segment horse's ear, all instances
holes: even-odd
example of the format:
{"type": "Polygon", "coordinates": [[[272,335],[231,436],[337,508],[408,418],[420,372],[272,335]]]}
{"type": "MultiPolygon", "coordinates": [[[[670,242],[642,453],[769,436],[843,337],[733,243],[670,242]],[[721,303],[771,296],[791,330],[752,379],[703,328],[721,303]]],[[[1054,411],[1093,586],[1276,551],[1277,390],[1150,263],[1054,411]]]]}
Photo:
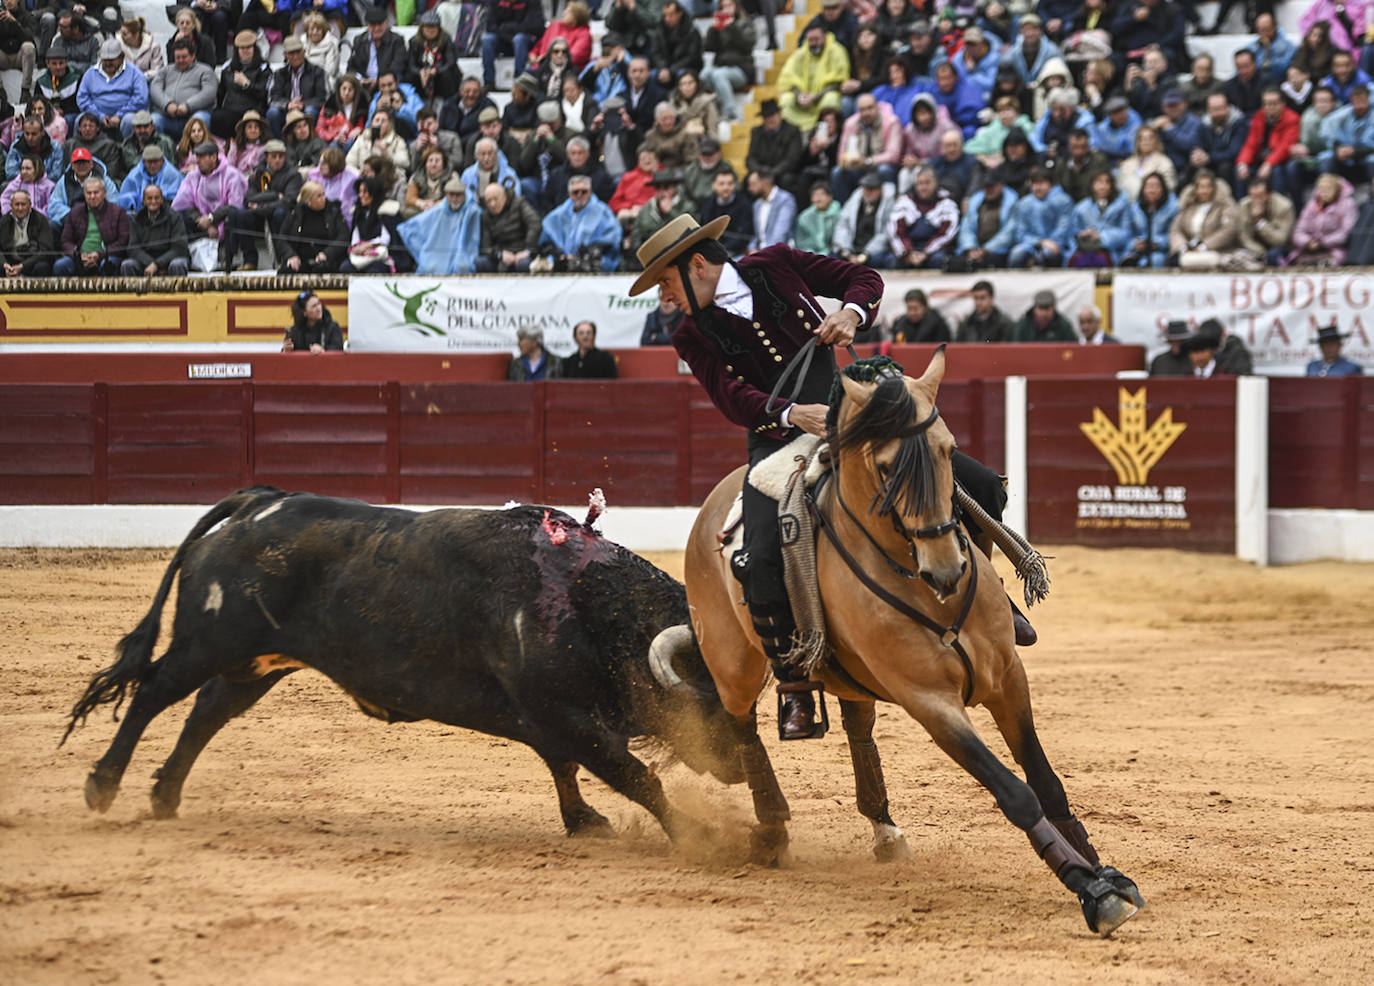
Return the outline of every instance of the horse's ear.
{"type": "Polygon", "coordinates": [[[946,365],[946,344],[942,343],[937,348],[930,361],[927,368],[917,382],[921,386],[929,388],[932,394],[937,390],[944,376],[946,365]]]}
{"type": "Polygon", "coordinates": [[[846,395],[855,405],[862,407],[867,404],[877,386],[876,382],[859,382],[842,372],[839,376],[846,395]]]}

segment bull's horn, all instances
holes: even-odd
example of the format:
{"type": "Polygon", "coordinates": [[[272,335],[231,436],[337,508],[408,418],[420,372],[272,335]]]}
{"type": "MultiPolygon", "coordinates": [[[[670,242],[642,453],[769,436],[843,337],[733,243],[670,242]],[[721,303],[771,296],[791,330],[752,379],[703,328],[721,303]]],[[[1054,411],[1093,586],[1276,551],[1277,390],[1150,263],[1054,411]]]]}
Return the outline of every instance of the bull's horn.
{"type": "Polygon", "coordinates": [[[664,629],[656,635],[650,646],[648,658],[650,669],[655,679],[664,687],[670,690],[689,689],[673,667],[673,658],[679,654],[691,649],[693,645],[693,634],[689,625],[676,625],[664,629]]]}

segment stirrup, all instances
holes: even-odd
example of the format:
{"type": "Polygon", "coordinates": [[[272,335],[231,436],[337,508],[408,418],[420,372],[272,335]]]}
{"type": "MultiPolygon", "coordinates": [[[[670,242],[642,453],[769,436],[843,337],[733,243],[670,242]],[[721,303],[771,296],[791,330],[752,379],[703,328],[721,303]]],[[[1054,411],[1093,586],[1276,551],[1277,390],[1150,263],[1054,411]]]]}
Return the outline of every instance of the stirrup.
{"type": "Polygon", "coordinates": [[[777,693],[777,720],[780,741],[815,739],[823,738],[829,729],[828,711],[824,699],[824,686],[822,682],[806,680],[795,682],[778,682],[776,686],[777,693]],[[808,735],[791,737],[784,735],[783,724],[783,714],[786,700],[785,696],[789,694],[813,691],[817,693],[816,702],[819,712],[819,721],[813,721],[813,729],[808,735]]]}

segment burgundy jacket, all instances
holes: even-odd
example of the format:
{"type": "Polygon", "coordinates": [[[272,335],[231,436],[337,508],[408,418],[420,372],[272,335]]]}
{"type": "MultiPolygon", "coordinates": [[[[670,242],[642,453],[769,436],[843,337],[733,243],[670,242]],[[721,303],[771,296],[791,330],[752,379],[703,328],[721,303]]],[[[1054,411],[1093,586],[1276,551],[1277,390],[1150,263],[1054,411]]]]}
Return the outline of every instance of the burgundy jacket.
{"type": "MultiPolygon", "coordinates": [[[[687,314],[672,335],[672,343],[717,407],[730,420],[762,436],[783,441],[795,436],[796,428],[783,428],[778,418],[764,413],[770,393],[788,362],[813,335],[823,309],[816,300],[817,295],[854,303],[866,313],[860,330],[871,324],[881,301],[884,287],[881,277],[870,267],[799,251],[779,243],[733,263],[753,293],[754,317],[750,322],[711,304],[696,317],[687,314]]],[[[827,403],[834,370],[830,352],[819,350],[796,402],[801,403],[827,403]]]]}
{"type": "MultiPolygon", "coordinates": [[[[101,255],[122,257],[127,254],[131,228],[127,212],[118,205],[107,200],[95,217],[105,245],[101,255]]],[[[82,242],[85,238],[88,225],[88,207],[84,199],[73,206],[64,221],[61,242],[61,252],[78,260],[82,242]]]]}

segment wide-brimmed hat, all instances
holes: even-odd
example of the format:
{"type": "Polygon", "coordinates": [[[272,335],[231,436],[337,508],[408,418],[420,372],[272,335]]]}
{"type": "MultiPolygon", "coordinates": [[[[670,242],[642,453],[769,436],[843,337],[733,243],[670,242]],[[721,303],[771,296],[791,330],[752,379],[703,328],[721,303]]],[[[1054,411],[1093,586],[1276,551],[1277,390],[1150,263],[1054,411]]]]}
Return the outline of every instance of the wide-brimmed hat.
{"type": "Polygon", "coordinates": [[[1320,344],[1325,342],[1338,341],[1343,341],[1349,337],[1350,333],[1341,333],[1337,325],[1333,323],[1319,328],[1316,337],[1311,340],[1311,344],[1320,344]]]}
{"type": "Polygon", "coordinates": [[[1180,320],[1172,320],[1167,323],[1166,330],[1164,334],[1165,340],[1170,342],[1183,340],[1191,337],[1191,331],[1186,321],[1180,320]]]}
{"type": "Polygon", "coordinates": [[[779,104],[774,98],[769,98],[763,100],[760,104],[760,113],[761,117],[766,117],[781,112],[779,104]]]}
{"type": "Polygon", "coordinates": [[[691,215],[682,215],[672,220],[647,240],[638,250],[636,255],[644,269],[629,290],[629,296],[638,296],[656,285],[666,268],[678,257],[697,243],[709,239],[718,239],[729,223],[729,216],[722,216],[701,227],[691,215]]]}
{"type": "Polygon", "coordinates": [[[285,121],[283,129],[289,131],[298,121],[310,119],[300,110],[290,110],[286,115],[285,121]]]}
{"type": "Polygon", "coordinates": [[[1218,349],[1222,341],[1222,334],[1219,326],[1210,319],[1199,325],[1197,331],[1184,340],[1182,347],[1185,352],[1192,352],[1218,349]]]}
{"type": "Polygon", "coordinates": [[[681,173],[675,170],[666,168],[660,168],[655,173],[651,179],[649,184],[656,188],[681,185],[683,179],[681,173]]]}

